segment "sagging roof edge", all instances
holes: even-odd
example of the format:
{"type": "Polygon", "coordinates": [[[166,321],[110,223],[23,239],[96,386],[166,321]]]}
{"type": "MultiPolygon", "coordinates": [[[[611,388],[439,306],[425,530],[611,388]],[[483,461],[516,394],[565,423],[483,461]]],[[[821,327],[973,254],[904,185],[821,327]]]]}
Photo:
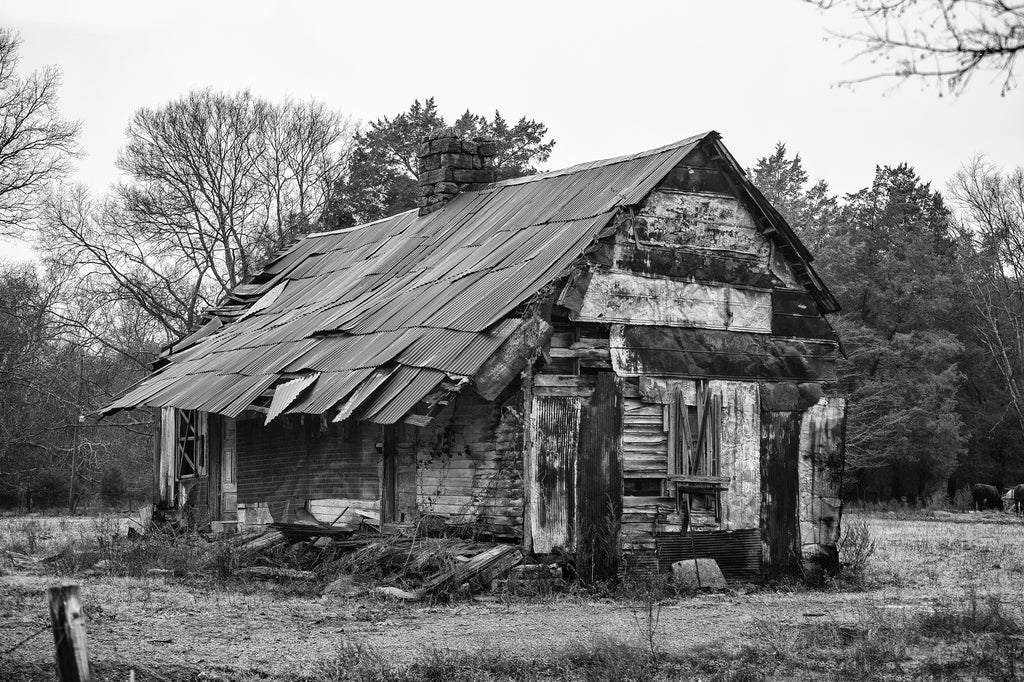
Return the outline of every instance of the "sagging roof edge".
{"type": "MultiPolygon", "coordinates": [[[[710,148],[731,172],[733,179],[748,196],[749,200],[773,227],[781,239],[791,250],[791,255],[799,260],[806,272],[805,282],[823,312],[837,312],[839,305],[810,264],[813,257],[786,221],[751,182],[742,168],[721,142],[721,137],[715,130],[655,149],[628,156],[587,163],[561,170],[495,183],[489,187],[505,184],[520,184],[645,157],[674,150],[679,153],[672,155],[673,162],[664,164],[643,181],[616,209],[607,215],[606,225],[624,208],[641,203],[664,179],[686,154],[698,147],[710,148]]],[[[218,324],[207,333],[203,334],[220,317],[213,315],[206,318],[205,325],[166,347],[171,354],[202,341],[204,337],[219,330],[222,324],[218,324]],[[182,344],[186,339],[192,342],[182,344]]],[[[364,229],[380,222],[373,222],[341,230],[306,235],[286,249],[279,251],[263,265],[264,270],[247,279],[247,283],[255,280],[269,267],[303,240],[364,229]]],[[[572,269],[587,250],[598,240],[596,236],[576,257],[572,264],[537,287],[531,296],[548,284],[559,279],[572,269]]],[[[251,301],[238,301],[237,308],[241,313],[259,300],[258,296],[251,301]]],[[[93,414],[101,417],[125,409],[132,409],[145,404],[141,403],[133,407],[121,408],[110,411],[102,410],[93,414]]],[[[155,364],[166,365],[170,361],[165,353],[155,364]]],[[[233,290],[224,295],[224,300],[230,300],[233,290]]],[[[135,387],[155,374],[136,382],[135,387]]],[[[413,411],[414,404],[400,420],[413,411]]],[[[461,383],[456,393],[469,383],[461,383]]],[[[400,213],[381,220],[394,219],[400,213]]],[[[122,396],[126,395],[133,389],[129,388],[122,396]]]]}

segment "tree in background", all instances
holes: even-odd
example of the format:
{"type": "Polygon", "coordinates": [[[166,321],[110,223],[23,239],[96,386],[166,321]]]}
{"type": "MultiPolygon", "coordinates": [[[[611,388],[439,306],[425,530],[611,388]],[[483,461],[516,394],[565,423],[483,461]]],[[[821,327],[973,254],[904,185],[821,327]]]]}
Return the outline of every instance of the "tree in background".
{"type": "MultiPolygon", "coordinates": [[[[448,125],[438,111],[433,97],[422,102],[415,100],[408,110],[392,118],[385,117],[369,124],[368,128],[356,135],[350,164],[345,178],[337,183],[331,209],[323,222],[331,229],[359,224],[414,208],[417,195],[417,148],[422,137],[433,130],[448,125]]],[[[547,160],[555,144],[553,140],[545,140],[547,128],[543,123],[523,117],[512,126],[496,110],[493,120],[467,111],[452,124],[465,137],[486,137],[498,141],[495,165],[500,179],[536,173],[536,165],[547,160]]]]}
{"type": "Polygon", "coordinates": [[[32,264],[11,265],[0,260],[0,506],[68,504],[73,479],[75,498],[97,491],[101,467],[113,465],[136,474],[131,479],[136,488],[148,484],[147,465],[152,447],[152,432],[144,418],[121,416],[100,425],[90,420],[80,421],[80,416],[99,407],[135,377],[130,367],[117,355],[75,333],[52,312],[66,306],[64,283],[32,264]]]}
{"type": "Polygon", "coordinates": [[[874,64],[879,58],[890,65],[889,69],[852,82],[858,82],[883,77],[934,79],[951,93],[961,93],[975,74],[988,72],[1001,79],[1003,94],[1016,85],[1014,71],[1017,59],[1024,50],[1024,4],[1013,0],[845,0],[809,0],[825,10],[845,6],[865,25],[862,31],[836,33],[841,39],[862,45],[861,56],[869,58],[874,64]]]}
{"type": "Polygon", "coordinates": [[[816,255],[816,265],[844,309],[833,319],[847,355],[838,363],[839,391],[849,397],[847,444],[847,481],[851,489],[872,490],[882,495],[920,499],[936,492],[956,465],[965,438],[958,400],[962,377],[957,364],[963,348],[954,331],[958,326],[953,304],[957,292],[956,243],[950,232],[950,215],[941,198],[906,165],[878,168],[871,186],[837,201],[823,181],[811,185],[799,156],[790,157],[781,143],[772,154],[759,160],[749,175],[785,216],[816,255]]]}
{"type": "MultiPolygon", "coordinates": [[[[84,187],[65,187],[46,202],[40,245],[45,258],[52,268],[77,272],[79,289],[97,304],[87,308],[99,316],[112,309],[137,328],[141,322],[132,307],[158,323],[163,341],[177,340],[196,325],[202,312],[255,271],[269,255],[319,223],[330,191],[345,169],[351,133],[349,121],[316,102],[267,102],[246,92],[227,94],[208,89],[196,91],[156,109],[139,109],[130,121],[118,164],[128,178],[103,199],[95,199],[84,187]]],[[[95,326],[84,321],[79,326],[88,330],[95,326]]]]}
{"type": "Polygon", "coordinates": [[[20,37],[9,29],[0,29],[0,236],[21,237],[28,225],[37,214],[45,188],[51,182],[67,176],[70,166],[70,159],[78,155],[77,138],[80,124],[62,119],[57,110],[57,102],[60,74],[56,68],[49,67],[22,77],[17,74],[20,37]]]}
{"type": "MultiPolygon", "coordinates": [[[[986,427],[979,431],[976,447],[989,453],[991,462],[987,469],[981,469],[990,479],[1007,483],[1016,482],[1022,472],[1020,463],[1024,456],[1024,290],[1024,167],[1005,174],[978,157],[960,169],[947,187],[960,219],[959,230],[963,248],[961,266],[970,324],[963,330],[977,350],[971,359],[978,379],[972,386],[972,396],[977,407],[975,418],[986,427]]],[[[978,471],[976,466],[966,470],[978,471]]]]}

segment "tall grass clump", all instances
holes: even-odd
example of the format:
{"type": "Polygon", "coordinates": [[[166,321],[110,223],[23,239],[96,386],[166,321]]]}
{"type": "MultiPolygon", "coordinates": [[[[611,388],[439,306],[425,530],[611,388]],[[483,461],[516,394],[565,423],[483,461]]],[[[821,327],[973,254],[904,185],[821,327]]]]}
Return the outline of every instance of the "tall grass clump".
{"type": "Polygon", "coordinates": [[[872,556],[876,553],[877,547],[876,542],[872,537],[868,522],[864,519],[853,519],[846,522],[837,546],[842,573],[842,577],[852,586],[858,588],[866,588],[867,578],[867,570],[872,556]]]}

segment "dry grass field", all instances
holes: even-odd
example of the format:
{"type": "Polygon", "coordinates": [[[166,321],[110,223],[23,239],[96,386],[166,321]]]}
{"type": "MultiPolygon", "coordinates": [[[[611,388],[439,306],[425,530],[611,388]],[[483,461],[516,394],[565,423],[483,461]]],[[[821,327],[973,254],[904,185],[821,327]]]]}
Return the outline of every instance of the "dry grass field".
{"type": "Polygon", "coordinates": [[[843,557],[854,564],[843,577],[812,588],[797,583],[763,586],[735,585],[726,593],[677,595],[660,583],[532,597],[497,595],[443,599],[412,605],[381,599],[321,597],[324,583],[241,582],[222,569],[231,559],[209,543],[175,542],[173,551],[116,553],[108,539],[127,528],[120,519],[0,518],[0,592],[0,680],[52,680],[52,652],[43,589],[63,581],[80,583],[88,619],[90,655],[97,680],[127,680],[131,669],[139,680],[370,680],[869,679],[970,679],[1011,680],[1024,678],[1024,522],[1003,513],[956,513],[940,518],[923,512],[846,514],[845,525],[852,532],[843,557]],[[144,575],[151,563],[167,570],[160,576],[144,575]],[[26,559],[52,556],[65,549],[64,555],[48,562],[26,559]]]}

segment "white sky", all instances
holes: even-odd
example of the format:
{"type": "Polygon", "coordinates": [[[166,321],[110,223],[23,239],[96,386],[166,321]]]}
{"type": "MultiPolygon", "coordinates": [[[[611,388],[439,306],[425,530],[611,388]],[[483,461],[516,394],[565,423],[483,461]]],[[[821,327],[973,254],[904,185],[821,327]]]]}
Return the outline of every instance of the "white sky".
{"type": "Polygon", "coordinates": [[[100,191],[118,178],[114,162],[129,116],[140,106],[156,107],[196,87],[251,91],[266,98],[316,98],[357,119],[371,120],[403,111],[416,98],[434,97],[449,120],[465,109],[490,114],[498,108],[508,120],[524,115],[545,122],[557,144],[546,169],[640,151],[710,129],[719,131],[730,150],[746,168],[781,140],[801,155],[812,179],[825,178],[837,192],[854,191],[871,183],[875,165],[909,162],[937,189],[972,155],[983,154],[1006,169],[1024,163],[1024,85],[1001,97],[998,83],[983,75],[960,98],[940,97],[932,83],[877,81],[850,90],[835,83],[869,74],[873,66],[866,60],[849,61],[854,51],[826,38],[826,27],[843,28],[840,10],[825,14],[801,0],[716,0],[600,2],[517,1],[513,2],[281,2],[267,1],[82,2],[77,0],[0,0],[0,22],[22,34],[21,72],[52,63],[64,72],[60,110],[84,124],[81,142],[88,155],[79,162],[79,178],[100,191]]]}

